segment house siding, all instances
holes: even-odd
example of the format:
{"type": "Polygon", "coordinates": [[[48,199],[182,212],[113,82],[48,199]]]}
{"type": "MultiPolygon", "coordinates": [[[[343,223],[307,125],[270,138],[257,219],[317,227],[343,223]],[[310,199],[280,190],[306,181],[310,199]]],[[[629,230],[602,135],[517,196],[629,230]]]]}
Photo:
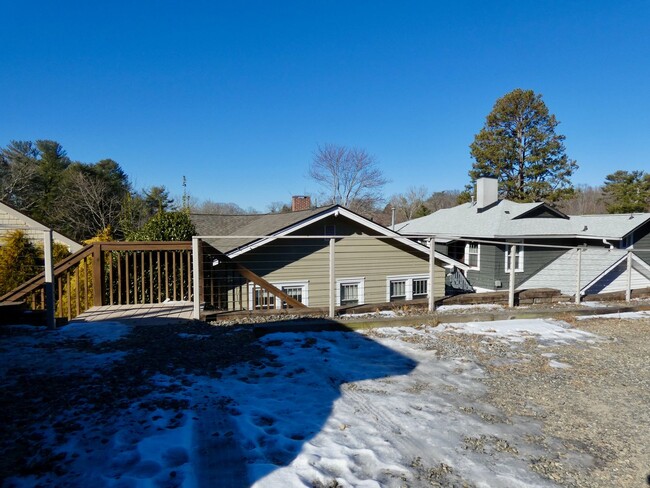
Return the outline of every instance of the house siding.
{"type": "MultiPolygon", "coordinates": [[[[329,303],[329,242],[325,239],[279,239],[271,243],[243,255],[236,259],[252,271],[272,283],[291,282],[308,282],[309,307],[326,307],[329,303]]],[[[386,301],[387,285],[387,276],[400,275],[417,275],[428,274],[428,256],[421,256],[415,251],[398,243],[384,239],[352,239],[340,238],[335,242],[335,279],[352,278],[364,278],[364,303],[380,303],[386,301]]],[[[322,235],[324,225],[336,225],[336,234],[348,236],[365,235],[355,223],[332,217],[302,229],[294,235],[322,235]]],[[[435,296],[444,297],[445,283],[444,269],[438,264],[435,269],[435,296]]]]}
{"type": "Polygon", "coordinates": [[[634,232],[634,237],[633,246],[635,250],[634,253],[641,259],[650,265],[650,223],[647,223],[643,226],[642,226],[634,232]]]}
{"type": "MultiPolygon", "coordinates": [[[[554,249],[550,247],[529,247],[524,245],[524,252],[523,271],[519,272],[515,272],[515,287],[517,287],[565,253],[567,249],[554,249]]],[[[498,245],[496,252],[496,266],[494,275],[496,280],[501,280],[505,290],[509,287],[510,279],[510,273],[506,271],[506,245],[498,245]]],[[[547,242],[533,241],[525,241],[524,244],[544,244],[551,245],[547,242]]]]}

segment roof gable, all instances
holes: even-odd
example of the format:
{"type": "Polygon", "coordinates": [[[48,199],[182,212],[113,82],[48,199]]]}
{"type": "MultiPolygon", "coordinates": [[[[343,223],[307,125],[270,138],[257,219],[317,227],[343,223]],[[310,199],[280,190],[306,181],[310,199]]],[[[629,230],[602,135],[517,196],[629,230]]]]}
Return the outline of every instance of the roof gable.
{"type": "MultiPolygon", "coordinates": [[[[264,245],[282,237],[287,236],[299,230],[331,216],[343,217],[369,230],[386,237],[394,239],[419,252],[428,254],[429,248],[339,205],[335,205],[307,211],[294,212],[283,214],[264,214],[252,219],[246,224],[242,219],[242,226],[238,227],[232,221],[223,224],[221,228],[225,229],[230,225],[230,233],[218,235],[208,233],[201,236],[212,245],[232,258],[264,245]],[[231,238],[223,238],[226,234],[231,238]]],[[[435,252],[435,258],[464,270],[467,266],[439,252],[435,252]]],[[[201,230],[207,230],[206,226],[201,227],[197,226],[197,230],[202,234],[201,230]]],[[[334,237],[332,236],[313,236],[317,237],[334,237]]],[[[199,214],[195,214],[191,216],[194,222],[194,216],[199,214]]],[[[205,220],[201,225],[206,224],[205,220]]]]}

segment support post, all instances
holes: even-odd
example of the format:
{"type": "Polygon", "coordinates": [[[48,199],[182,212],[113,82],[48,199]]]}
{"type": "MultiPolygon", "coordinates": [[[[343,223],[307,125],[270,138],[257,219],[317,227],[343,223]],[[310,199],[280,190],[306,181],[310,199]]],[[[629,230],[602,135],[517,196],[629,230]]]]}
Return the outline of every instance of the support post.
{"type": "Polygon", "coordinates": [[[193,300],[193,317],[196,321],[200,319],[200,315],[202,292],[201,253],[201,242],[199,238],[193,235],[192,240],[192,278],[193,294],[192,292],[193,300]]]}
{"type": "Polygon", "coordinates": [[[429,278],[428,309],[429,313],[433,313],[435,310],[435,236],[432,236],[429,240],[429,278]]]}
{"type": "Polygon", "coordinates": [[[581,266],[582,254],[583,248],[578,246],[577,251],[577,257],[576,280],[576,285],[575,304],[580,304],[581,300],[581,266]]]}
{"type": "MultiPolygon", "coordinates": [[[[93,266],[93,306],[102,306],[103,304],[104,287],[103,272],[103,252],[101,248],[101,243],[97,243],[93,245],[93,256],[92,260],[93,266]]],[[[138,278],[134,276],[134,284],[138,278]]]]}
{"type": "Polygon", "coordinates": [[[510,246],[510,263],[509,286],[509,306],[510,308],[514,307],[515,303],[515,279],[516,257],[516,245],[514,244],[510,246]]]}
{"type": "Polygon", "coordinates": [[[336,289],[335,266],[335,239],[330,237],[329,244],[329,317],[334,318],[336,313],[335,309],[336,303],[336,289]]]}
{"type": "Polygon", "coordinates": [[[627,256],[627,272],[626,295],[626,302],[630,302],[631,298],[632,280],[632,252],[628,249],[627,256]]]}
{"type": "Polygon", "coordinates": [[[45,302],[46,322],[48,329],[54,330],[56,328],[55,311],[55,298],[53,265],[52,242],[52,229],[44,230],[43,236],[44,240],[44,257],[45,265],[44,276],[45,302]]]}

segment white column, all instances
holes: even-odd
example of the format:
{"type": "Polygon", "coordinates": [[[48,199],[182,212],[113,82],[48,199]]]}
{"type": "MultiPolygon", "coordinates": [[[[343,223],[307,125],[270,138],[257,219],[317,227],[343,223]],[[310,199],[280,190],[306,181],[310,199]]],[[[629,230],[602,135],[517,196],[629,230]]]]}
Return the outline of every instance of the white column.
{"type": "Polygon", "coordinates": [[[626,298],[626,302],[630,302],[631,298],[632,278],[632,252],[628,250],[627,257],[627,275],[626,298]]]}
{"type": "Polygon", "coordinates": [[[192,255],[193,277],[193,319],[200,320],[200,305],[201,293],[200,286],[201,282],[200,277],[201,270],[200,255],[200,241],[198,237],[194,236],[192,238],[192,255]]]}
{"type": "Polygon", "coordinates": [[[515,301],[515,278],[516,256],[516,245],[514,244],[510,246],[510,254],[511,252],[510,261],[509,289],[509,307],[514,307],[515,301]]]}
{"type": "Polygon", "coordinates": [[[580,305],[581,299],[581,266],[582,254],[583,248],[578,246],[577,251],[577,258],[576,281],[576,288],[575,303],[580,305]]]}
{"type": "Polygon", "coordinates": [[[335,239],[330,237],[329,244],[329,317],[334,318],[336,313],[335,309],[336,303],[336,289],[335,266],[335,239]]]}
{"type": "Polygon", "coordinates": [[[45,230],[43,234],[44,244],[44,260],[45,264],[44,277],[45,303],[46,317],[46,321],[48,329],[56,329],[55,310],[54,275],[53,269],[52,238],[52,229],[48,230],[45,230]]]}
{"type": "Polygon", "coordinates": [[[429,276],[428,311],[432,314],[435,310],[435,236],[432,236],[429,240],[429,276]]]}

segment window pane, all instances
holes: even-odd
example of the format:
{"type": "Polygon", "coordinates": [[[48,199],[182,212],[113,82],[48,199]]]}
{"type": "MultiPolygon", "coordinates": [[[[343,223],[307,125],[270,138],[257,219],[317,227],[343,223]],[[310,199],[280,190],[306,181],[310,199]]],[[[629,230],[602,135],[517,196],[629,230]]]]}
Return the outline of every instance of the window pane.
{"type": "Polygon", "coordinates": [[[401,280],[399,281],[390,281],[390,296],[391,300],[396,299],[406,299],[406,280],[401,280]]]}
{"type": "Polygon", "coordinates": [[[341,284],[340,291],[341,305],[349,305],[358,304],[358,284],[354,283],[352,284],[341,284]]]}
{"type": "Polygon", "coordinates": [[[413,279],[413,297],[416,298],[428,295],[427,287],[427,279],[413,279]]]}

